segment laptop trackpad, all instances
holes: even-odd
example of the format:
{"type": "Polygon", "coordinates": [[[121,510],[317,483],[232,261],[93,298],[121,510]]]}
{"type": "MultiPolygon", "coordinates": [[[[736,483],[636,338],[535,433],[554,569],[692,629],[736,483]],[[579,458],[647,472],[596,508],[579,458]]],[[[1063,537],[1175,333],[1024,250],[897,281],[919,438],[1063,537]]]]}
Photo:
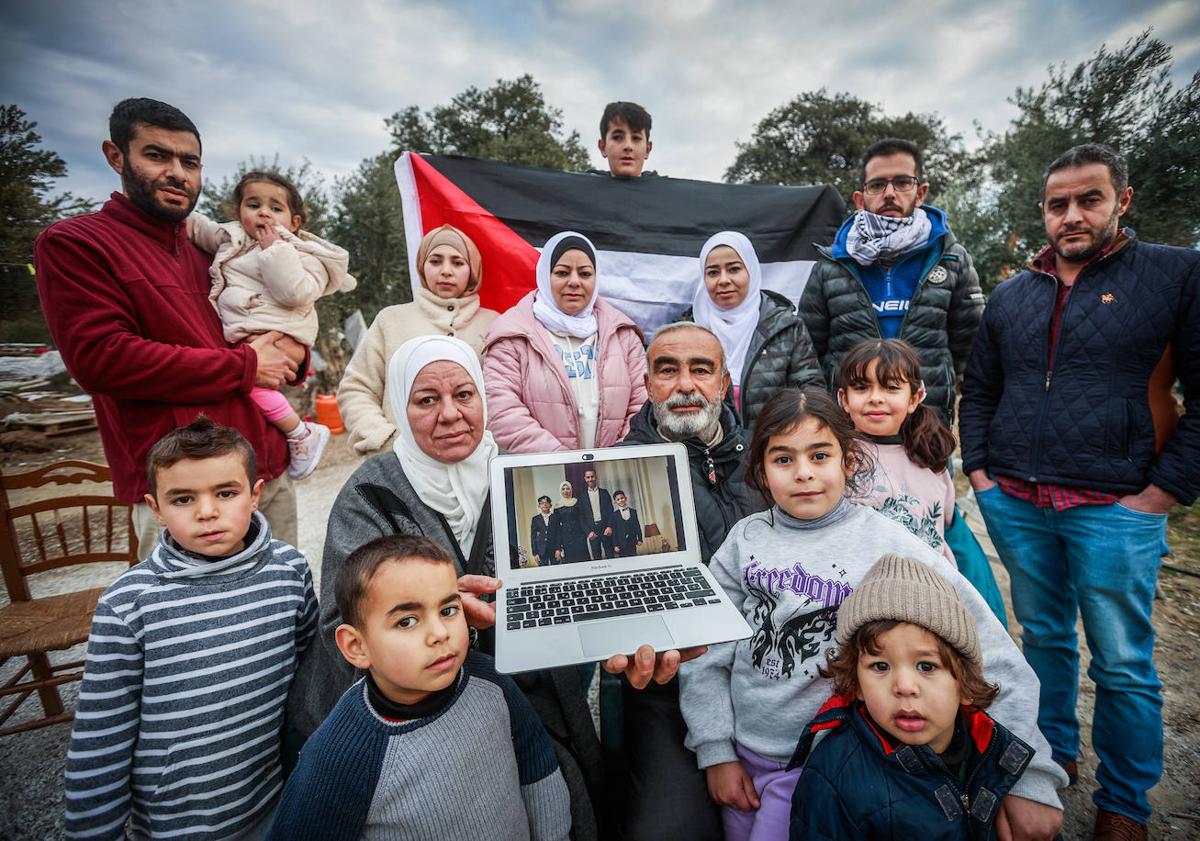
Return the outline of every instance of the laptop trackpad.
{"type": "Polygon", "coordinates": [[[634,618],[624,618],[619,621],[602,622],[598,624],[588,624],[578,628],[583,654],[590,657],[608,656],[614,652],[633,653],[642,645],[650,644],[657,652],[674,647],[674,641],[662,618],[655,616],[634,618]]]}

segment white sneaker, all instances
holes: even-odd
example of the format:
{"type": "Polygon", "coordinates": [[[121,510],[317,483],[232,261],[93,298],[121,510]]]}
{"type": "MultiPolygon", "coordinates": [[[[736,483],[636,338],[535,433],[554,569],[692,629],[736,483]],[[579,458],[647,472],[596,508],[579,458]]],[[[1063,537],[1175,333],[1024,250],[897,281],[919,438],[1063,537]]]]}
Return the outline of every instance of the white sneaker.
{"type": "Polygon", "coordinates": [[[287,439],[290,455],[288,474],[290,478],[297,481],[307,478],[315,469],[330,437],[330,429],[322,424],[305,421],[303,423],[308,432],[304,437],[287,439]]]}

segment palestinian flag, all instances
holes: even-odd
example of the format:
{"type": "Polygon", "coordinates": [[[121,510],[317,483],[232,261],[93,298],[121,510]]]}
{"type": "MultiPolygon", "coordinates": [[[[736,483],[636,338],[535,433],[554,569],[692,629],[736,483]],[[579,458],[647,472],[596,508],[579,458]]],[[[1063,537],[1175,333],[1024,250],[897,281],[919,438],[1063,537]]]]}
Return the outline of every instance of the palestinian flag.
{"type": "Polygon", "coordinates": [[[797,302],[817,254],[814,244],[830,244],[845,215],[845,204],[832,186],[796,187],[727,184],[651,176],[633,179],[574,173],[462,157],[404,153],[394,166],[402,200],[413,288],[420,287],[415,257],[421,237],[431,229],[449,223],[471,236],[481,252],[484,269],[481,303],[502,313],[534,287],[538,250],[553,234],[570,229],[587,235],[598,249],[599,294],[633,318],[647,334],[679,316],[691,303],[700,278],[699,251],[709,236],[721,230],[739,230],[753,242],[763,269],[763,285],[797,302]]]}

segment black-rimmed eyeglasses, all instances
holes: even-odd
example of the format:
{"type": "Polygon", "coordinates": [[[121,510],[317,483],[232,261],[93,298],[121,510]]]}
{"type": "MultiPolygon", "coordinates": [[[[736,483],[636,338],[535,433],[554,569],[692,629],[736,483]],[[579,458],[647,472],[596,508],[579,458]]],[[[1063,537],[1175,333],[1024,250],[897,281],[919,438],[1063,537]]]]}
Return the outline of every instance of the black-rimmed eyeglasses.
{"type": "Polygon", "coordinates": [[[863,189],[867,195],[874,196],[883,194],[889,184],[899,193],[905,193],[913,191],[917,186],[918,182],[917,178],[907,175],[900,175],[889,179],[877,178],[865,182],[863,189]]]}

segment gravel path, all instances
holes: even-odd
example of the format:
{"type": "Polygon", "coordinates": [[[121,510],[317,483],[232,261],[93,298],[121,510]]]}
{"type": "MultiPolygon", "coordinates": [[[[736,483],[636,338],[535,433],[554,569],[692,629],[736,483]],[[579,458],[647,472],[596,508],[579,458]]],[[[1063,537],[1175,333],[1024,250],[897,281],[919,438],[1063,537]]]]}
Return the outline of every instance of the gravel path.
{"type": "MultiPolygon", "coordinates": [[[[1151,828],[1151,838],[1175,839],[1200,838],[1200,812],[1196,792],[1200,791],[1200,631],[1200,579],[1164,572],[1162,579],[1162,598],[1156,605],[1155,621],[1159,631],[1156,654],[1165,693],[1166,773],[1150,797],[1156,812],[1151,828]]],[[[62,837],[62,778],[69,728],[63,725],[0,738],[0,839],[48,841],[62,837]]],[[[299,545],[312,564],[315,581],[320,582],[320,556],[328,513],[338,490],[360,462],[345,449],[336,439],[316,473],[297,487],[300,515],[299,545]]],[[[1080,716],[1085,724],[1085,745],[1080,760],[1080,780],[1063,795],[1068,810],[1064,835],[1068,840],[1089,838],[1094,812],[1089,795],[1095,784],[1096,761],[1086,737],[1094,699],[1094,688],[1085,677],[1080,696],[1080,716]]],[[[37,594],[104,585],[120,573],[121,566],[95,565],[88,568],[44,575],[35,582],[37,594]]],[[[79,683],[63,686],[64,702],[73,708],[79,683]]],[[[992,563],[1003,592],[1008,592],[1008,577],[999,563],[992,563]]],[[[83,658],[83,645],[59,655],[63,662],[83,658]]],[[[12,672],[12,663],[0,667],[0,683],[12,672]]],[[[1089,659],[1083,649],[1084,668],[1089,659]]]]}

